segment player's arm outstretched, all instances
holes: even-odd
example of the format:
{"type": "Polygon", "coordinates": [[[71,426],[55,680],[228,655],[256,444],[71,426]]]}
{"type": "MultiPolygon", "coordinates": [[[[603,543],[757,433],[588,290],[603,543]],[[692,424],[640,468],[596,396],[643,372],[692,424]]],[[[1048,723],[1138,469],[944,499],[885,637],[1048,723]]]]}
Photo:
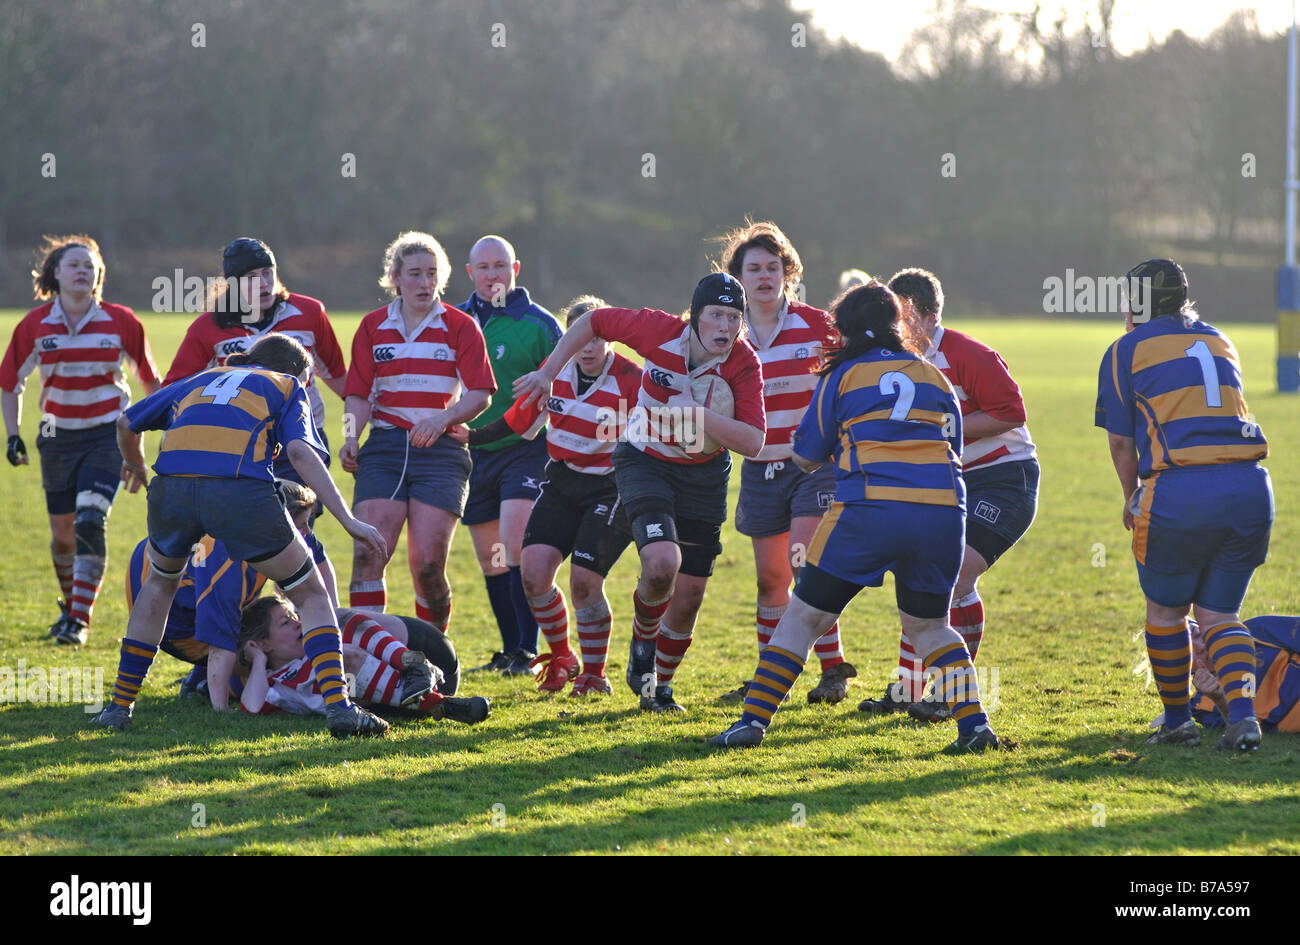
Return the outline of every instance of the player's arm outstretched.
{"type": "Polygon", "coordinates": [[[290,461],[307,486],[315,492],[327,509],[339,521],[350,536],[368,546],[378,555],[386,556],[386,543],[377,529],[355,518],[350,508],[339,492],[332,478],[312,447],[302,440],[294,439],[289,441],[286,450],[290,461]]]}
{"type": "Polygon", "coordinates": [[[590,311],[575,321],[562,336],[554,349],[537,370],[521,376],[514,382],[512,390],[520,405],[525,406],[540,399],[543,403],[550,394],[552,385],[560,372],[584,347],[597,337],[591,319],[590,311]]]}

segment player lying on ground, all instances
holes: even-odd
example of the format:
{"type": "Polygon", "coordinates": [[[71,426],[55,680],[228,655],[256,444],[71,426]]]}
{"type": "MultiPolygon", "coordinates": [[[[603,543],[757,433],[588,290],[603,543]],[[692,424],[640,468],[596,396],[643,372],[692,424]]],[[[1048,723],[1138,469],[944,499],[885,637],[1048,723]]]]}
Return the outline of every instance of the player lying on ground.
{"type": "MultiPolygon", "coordinates": [[[[508,432],[534,438],[545,422],[549,455],[541,493],[528,518],[520,557],[522,576],[530,607],[550,651],[533,659],[533,665],[545,667],[537,681],[541,691],[558,692],[573,679],[572,697],[613,692],[605,674],[612,616],[605,593],[605,578],[633,537],[616,488],[612,458],[641,382],[641,367],[613,351],[611,343],[594,337],[558,375],[549,398],[526,402],[522,396],[499,420],[468,433],[470,446],[491,442],[508,432]],[[582,666],[570,648],[568,607],[555,581],[560,566],[571,553],[570,592],[577,624],[582,666]]],[[[566,326],[606,303],[590,295],[570,301],[564,311],[566,326]]]]}
{"type": "Polygon", "coordinates": [[[319,457],[324,448],[317,438],[302,382],[311,363],[305,350],[294,339],[274,334],[258,340],[245,355],[233,356],[226,365],[166,387],[128,410],[118,421],[118,440],[125,459],[123,476],[131,492],[148,482],[140,433],[148,429],[165,429],[148,494],[149,556],[154,575],[142,585],[128,622],[111,704],[95,717],[94,724],[120,730],[129,726],[137,696],[163,639],[167,616],[193,546],[207,534],[223,543],[233,559],[245,561],[281,586],[303,615],[309,630],[303,641],[325,699],[330,732],[337,737],[383,733],[388,725],[351,702],[343,674],[340,636],[334,611],[310,552],[286,512],[271,471],[273,456],[283,446],[299,473],[353,538],[385,555],[383,536],[353,516],[319,457]]]}
{"type": "MultiPolygon", "coordinates": [[[[169,611],[160,650],[195,667],[181,687],[181,695],[206,694],[217,711],[228,709],[230,697],[238,699],[243,680],[234,672],[241,611],[260,596],[266,578],[246,562],[232,560],[222,543],[204,535],[190,556],[169,611]]],[[[323,547],[311,530],[310,522],[318,503],[315,492],[295,482],[281,481],[278,485],[291,520],[312,553],[313,559],[323,578],[329,563],[323,547]]],[[[129,562],[126,583],[126,601],[129,614],[144,582],[150,578],[147,537],[137,545],[129,562]]]]}
{"type": "MultiPolygon", "coordinates": [[[[943,292],[938,278],[924,269],[903,269],[891,278],[888,286],[899,297],[910,325],[929,344],[924,357],[940,369],[952,386],[961,405],[964,441],[961,454],[962,474],[967,488],[966,545],[949,615],[950,625],[963,636],[973,661],[976,657],[985,629],[984,606],[977,588],[978,579],[1025,534],[1036,515],[1039,473],[1035,447],[1028,434],[1023,396],[1002,358],[993,349],[942,324],[943,292]]],[[[950,717],[943,699],[923,696],[926,684],[924,668],[905,638],[901,638],[897,682],[888,686],[882,698],[865,700],[858,707],[863,712],[905,711],[919,721],[943,722],[950,717]]]]}
{"type": "MultiPolygon", "coordinates": [[[[746,289],[746,338],[761,360],[767,433],[762,451],[743,462],[735,523],[737,531],[751,539],[757,578],[756,627],[759,652],[766,645],[789,602],[791,584],[805,556],[808,544],[835,493],[834,471],[826,465],[809,475],[792,462],[791,438],[809,404],[817,380],[814,372],[825,354],[838,343],[826,312],[800,302],[793,296],[804,272],[800,258],[787,236],[772,222],[747,223],[724,237],[723,265],[746,289]]],[[[844,659],[837,623],[814,645],[823,677],[808,694],[808,702],[838,703],[848,695],[849,680],[857,675],[856,669],[844,659]]],[[[724,701],[741,702],[750,683],[746,682],[722,697],[724,701]]]]}
{"type": "MultiPolygon", "coordinates": [[[[490,702],[483,697],[457,698],[453,695],[460,668],[450,645],[439,648],[442,665],[431,663],[424,652],[409,647],[382,626],[375,615],[353,610],[342,622],[344,668],[354,681],[354,695],[358,702],[410,709],[437,719],[445,718],[470,724],[486,719],[490,711],[490,702]]],[[[302,625],[292,604],[280,597],[264,597],[243,610],[238,645],[241,661],[248,665],[248,676],[240,698],[240,708],[255,715],[282,711],[300,714],[325,714],[326,702],[304,651],[302,625]]]]}
{"type": "MultiPolygon", "coordinates": [[[[1254,704],[1254,713],[1264,730],[1292,733],[1300,733],[1300,617],[1268,615],[1248,619],[1242,624],[1253,637],[1255,664],[1251,696],[1254,704]]],[[[1205,644],[1204,637],[1196,621],[1188,620],[1193,650],[1193,683],[1197,691],[1192,701],[1192,716],[1205,728],[1222,728],[1230,724],[1231,708],[1213,668],[1213,658],[1205,644]]],[[[1163,717],[1153,724],[1163,724],[1163,717]]]]}
{"type": "Polygon", "coordinates": [[[880,587],[885,571],[893,571],[902,630],[918,654],[939,672],[939,686],[957,721],[959,735],[946,751],[975,752],[999,746],[981,704],[968,649],[948,623],[948,610],[964,547],[964,487],[958,454],[962,441],[960,409],[950,386],[938,369],[918,356],[922,348],[910,334],[897,297],[880,282],[872,282],[850,291],[834,303],[831,313],[844,344],[819,371],[821,379],[794,439],[794,462],[809,473],[831,458],[836,468],[836,500],[817,528],[790,604],[761,655],[739,720],[709,743],[722,748],[760,745],[776,711],[801,673],[812,646],[864,586],[880,587]]]}
{"type": "Polygon", "coordinates": [[[743,323],[744,289],[732,276],[716,272],[702,279],[694,290],[688,324],[664,311],[600,308],[578,318],[540,369],[519,379],[513,388],[526,404],[552,396],[552,385],[570,359],[596,338],[627,343],[646,359],[637,405],[613,457],[617,488],[640,553],[641,573],[633,599],[635,611],[632,647],[625,678],[646,711],[685,711],[673,698],[672,678],[691,642],[698,613],[720,544],[731,465],[728,448],[749,456],[761,450],[765,431],[760,364],[752,349],[739,338],[743,323]],[[715,392],[724,384],[734,398],[734,418],[700,405],[691,392],[695,384],[715,392]],[[686,421],[669,430],[658,429],[655,418],[686,421]]]}
{"type": "Polygon", "coordinates": [[[1191,648],[1187,616],[1192,609],[1229,707],[1229,724],[1218,748],[1255,751],[1262,733],[1247,689],[1256,669],[1251,636],[1238,614],[1254,571],[1266,558],[1274,508],[1270,477],[1259,461],[1268,455],[1266,440],[1247,409],[1237,351],[1224,334],[1201,320],[1188,300],[1187,276],[1174,261],[1153,258],[1127,272],[1127,333],[1108,348],[1100,367],[1095,423],[1108,431],[1111,457],[1125,497],[1121,521],[1131,531],[1140,585],[1147,600],[1146,641],[1148,657],[1164,708],[1164,725],[1147,741],[1195,746],[1201,738],[1190,709],[1191,648]]]}
{"type": "MultiPolygon", "coordinates": [[[[455,527],[465,508],[471,464],[467,447],[443,432],[480,414],[496,389],[481,333],[473,318],[439,301],[450,274],[450,263],[440,243],[427,233],[409,232],[401,234],[385,250],[380,284],[393,298],[389,305],[366,314],[354,336],[346,388],[345,441],[340,451],[341,468],[355,474],[354,504],[358,518],[375,526],[394,550],[405,524],[408,531],[408,561],[415,587],[416,615],[446,632],[453,603],[445,566],[455,527]],[[357,445],[367,422],[372,428],[363,448],[357,445]]],[[[365,542],[355,545],[348,605],[381,613],[386,605],[385,571],[391,551],[381,555],[365,542]]]]}
{"type": "Polygon", "coordinates": [[[21,398],[29,372],[38,367],[41,379],[39,399],[41,422],[36,444],[41,457],[41,474],[52,537],[50,551],[62,595],[61,614],[48,631],[59,644],[84,645],[107,563],[106,522],[121,482],[123,460],[117,444],[115,421],[131,399],[123,365],[132,364],[147,394],[159,389],[158,376],[141,323],[129,307],[102,302],[101,295],[107,269],[97,244],[87,236],[48,237],[33,282],[36,300],[51,300],[32,310],[17,325],[0,367],[0,400],[7,439],[7,461],[13,466],[29,464],[27,450],[20,434],[21,398]]]}

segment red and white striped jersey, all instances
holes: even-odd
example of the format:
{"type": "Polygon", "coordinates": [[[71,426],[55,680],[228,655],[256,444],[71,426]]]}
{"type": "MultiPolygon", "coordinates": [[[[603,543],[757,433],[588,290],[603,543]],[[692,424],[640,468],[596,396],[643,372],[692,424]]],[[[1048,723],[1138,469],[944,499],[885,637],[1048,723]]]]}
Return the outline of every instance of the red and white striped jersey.
{"type": "Polygon", "coordinates": [[[835,344],[836,332],[826,311],[788,299],[778,316],[777,329],[767,340],[759,339],[752,323],[748,323],[748,337],[761,362],[764,387],[763,392],[767,429],[764,448],[753,459],[764,462],[790,459],[793,453],[792,438],[810,402],[819,378],[814,372],[820,364],[823,351],[835,344]]]}
{"type": "MultiPolygon", "coordinates": [[[[662,408],[672,396],[689,390],[691,379],[710,373],[720,376],[731,388],[735,404],[734,418],[762,430],[766,430],[762,391],[762,373],[758,358],[747,342],[739,338],[725,358],[714,358],[688,371],[691,327],[688,322],[666,312],[646,308],[639,310],[612,307],[596,309],[591,314],[591,323],[598,338],[626,343],[646,359],[638,399],[638,409],[642,414],[662,408]]],[[[649,436],[633,436],[630,428],[626,437],[630,444],[655,458],[681,464],[696,464],[709,461],[716,453],[690,452],[678,443],[649,436]]],[[[643,421],[631,416],[629,425],[643,421]]]]}
{"type": "Polygon", "coordinates": [[[642,368],[620,354],[611,352],[598,376],[583,394],[578,394],[578,367],[576,359],[570,362],[555,380],[550,397],[544,403],[539,399],[526,406],[521,405],[520,397],[503,416],[511,429],[528,439],[534,438],[543,424],[547,425],[548,452],[552,460],[563,462],[576,472],[604,475],[613,472],[612,453],[623,434],[628,414],[636,403],[642,377],[642,368]]]}
{"type": "Polygon", "coordinates": [[[0,367],[0,388],[20,395],[33,368],[39,367],[41,378],[39,404],[42,414],[53,417],[56,429],[86,429],[114,421],[130,402],[130,391],[123,372],[123,361],[130,361],[142,383],[156,382],[160,379],[141,323],[130,308],[109,303],[94,303],[80,324],[74,330],[57,298],[28,312],[17,326],[0,367]]]}
{"type": "Polygon", "coordinates": [[[372,423],[377,426],[409,429],[418,421],[454,402],[462,389],[496,391],[497,387],[487,356],[483,335],[474,318],[459,310],[439,303],[408,337],[398,298],[386,307],[367,313],[355,334],[352,347],[352,364],[348,373],[345,395],[366,398],[372,405],[372,423]]]}
{"type": "Polygon", "coordinates": [[[979,438],[964,437],[962,463],[964,470],[1036,458],[1036,451],[1026,424],[1026,412],[1020,388],[1010,375],[1006,364],[996,351],[967,335],[939,325],[926,357],[947,377],[961,406],[963,418],[974,411],[981,411],[998,420],[1019,423],[1017,427],[996,436],[979,438]]]}
{"type": "Polygon", "coordinates": [[[314,376],[330,379],[344,377],[346,370],[343,354],[321,301],[291,292],[278,307],[270,323],[260,330],[248,325],[236,324],[223,328],[217,322],[214,313],[204,313],[191,324],[173,360],[164,382],[170,384],[211,368],[222,366],[231,355],[245,351],[255,340],[268,333],[283,333],[300,342],[312,357],[312,380],[306,385],[314,420],[319,428],[324,424],[325,407],[314,376]]]}

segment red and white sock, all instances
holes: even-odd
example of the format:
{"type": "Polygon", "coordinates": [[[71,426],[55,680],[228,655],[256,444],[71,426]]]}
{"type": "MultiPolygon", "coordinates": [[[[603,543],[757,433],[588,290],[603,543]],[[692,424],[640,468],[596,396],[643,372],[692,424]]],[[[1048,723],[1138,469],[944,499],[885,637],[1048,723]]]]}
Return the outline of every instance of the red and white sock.
{"type": "Polygon", "coordinates": [[[392,706],[400,705],[401,686],[400,673],[394,668],[373,655],[367,656],[355,678],[353,698],[357,701],[375,703],[392,706]]]}
{"type": "Polygon", "coordinates": [[[408,648],[372,618],[362,613],[358,613],[350,616],[342,628],[342,641],[365,650],[389,666],[399,670],[402,668],[401,658],[408,648]]]}
{"type": "Polygon", "coordinates": [[[608,602],[603,598],[595,604],[577,610],[575,614],[579,644],[583,665],[582,673],[592,675],[604,675],[610,641],[612,620],[608,602]]]}
{"type": "Polygon", "coordinates": [[[680,633],[671,629],[661,622],[658,633],[656,653],[656,682],[661,685],[671,683],[678,666],[692,642],[693,632],[680,633]]]}
{"type": "Polygon", "coordinates": [[[349,587],[349,609],[364,610],[377,613],[384,613],[386,606],[386,582],[383,578],[373,581],[352,581],[349,587]]]}
{"type": "Polygon", "coordinates": [[[548,645],[552,654],[559,656],[571,655],[568,626],[568,613],[565,599],[558,587],[553,584],[544,594],[538,597],[528,596],[528,604],[542,636],[548,645]]]}
{"type": "Polygon", "coordinates": [[[71,598],[69,602],[69,615],[86,626],[90,625],[92,612],[102,581],[106,563],[106,558],[93,555],[77,555],[75,559],[71,598]]]}
{"type": "Polygon", "coordinates": [[[75,553],[61,554],[52,552],[51,556],[63,599],[65,604],[70,601],[73,592],[74,570],[76,557],[75,553]]]}
{"type": "Polygon", "coordinates": [[[757,605],[756,612],[756,626],[758,646],[760,653],[769,643],[772,635],[788,605],[769,606],[757,605]]]}
{"type": "Polygon", "coordinates": [[[419,619],[432,624],[434,622],[431,608],[427,600],[417,594],[415,596],[415,615],[419,619]]]}
{"type": "Polygon", "coordinates": [[[923,695],[926,683],[926,677],[923,663],[917,656],[906,636],[901,636],[899,653],[898,676],[902,683],[902,695],[904,699],[911,701],[919,701],[923,695]]]}
{"type": "Polygon", "coordinates": [[[815,642],[814,650],[820,662],[822,673],[829,669],[846,661],[841,646],[838,621],[832,627],[815,642]]]}
{"type": "Polygon", "coordinates": [[[659,600],[649,601],[643,600],[639,586],[634,592],[634,619],[633,632],[636,639],[643,640],[654,640],[659,631],[661,620],[671,601],[671,594],[659,600]]]}
{"type": "Polygon", "coordinates": [[[970,593],[953,602],[949,615],[949,621],[952,628],[964,638],[972,661],[975,659],[982,639],[984,628],[984,607],[977,590],[972,590],[970,593]]]}

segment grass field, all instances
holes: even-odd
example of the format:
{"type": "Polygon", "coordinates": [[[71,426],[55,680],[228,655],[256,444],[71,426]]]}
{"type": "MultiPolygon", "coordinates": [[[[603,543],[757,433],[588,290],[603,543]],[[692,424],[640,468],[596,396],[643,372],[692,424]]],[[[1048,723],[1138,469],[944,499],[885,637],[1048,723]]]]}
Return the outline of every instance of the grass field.
{"type": "MultiPolygon", "coordinates": [[[[878,693],[895,661],[898,630],[891,585],[855,600],[842,624],[846,651],[861,673],[847,702],[832,708],[804,703],[817,671],[801,679],[761,750],[715,754],[703,742],[735,717],[716,697],[750,674],[754,663],[753,568],[748,542],[730,529],[676,690],[689,713],[671,718],[642,715],[622,682],[636,557],[627,554],[611,576],[613,699],[589,702],[540,696],[529,682],[469,675],[464,691],[493,699],[493,717],[475,728],[423,721],[396,723],[386,741],[335,742],[319,718],[225,716],[176,698],[176,683],[188,667],[160,654],[127,734],[88,731],[81,705],[0,704],[0,853],[838,853],[1300,853],[1300,737],[1268,734],[1258,755],[1237,758],[1212,751],[1212,736],[1197,749],[1152,748],[1142,743],[1159,701],[1140,664],[1142,606],[1103,433],[1092,426],[1097,364],[1117,325],[1039,319],[960,323],[1003,354],[1023,388],[1043,469],[1040,512],[1030,533],[981,583],[989,622],[979,662],[987,668],[994,725],[1018,750],[959,759],[938,754],[955,730],[859,715],[856,701],[878,693]]],[[[7,541],[0,563],[0,667],[47,673],[66,667],[101,669],[110,688],[126,616],[121,584],[129,551],[144,534],[144,496],[120,495],[110,520],[110,565],[88,646],[70,651],[45,637],[58,592],[46,550],[48,534],[34,449],[32,467],[0,472],[0,519],[7,541]]],[[[1273,329],[1244,324],[1230,330],[1245,365],[1248,400],[1269,439],[1277,512],[1270,561],[1256,574],[1244,613],[1300,613],[1300,399],[1273,393],[1273,329]]],[[[453,636],[466,665],[483,661],[497,637],[468,538],[461,533],[452,547],[453,636]]],[[[179,316],[148,316],[145,322],[160,366],[168,364],[187,322],[179,316]]],[[[414,611],[405,551],[398,547],[389,573],[390,611],[414,611]]],[[[346,592],[351,557],[342,530],[328,517],[319,528],[346,592]]],[[[37,425],[34,377],[25,400],[24,436],[30,447],[37,425]]],[[[345,351],[358,317],[334,317],[345,351]]],[[[8,340],[19,313],[0,313],[0,336],[8,340]]],[[[342,404],[327,393],[334,439],[342,404]]]]}

